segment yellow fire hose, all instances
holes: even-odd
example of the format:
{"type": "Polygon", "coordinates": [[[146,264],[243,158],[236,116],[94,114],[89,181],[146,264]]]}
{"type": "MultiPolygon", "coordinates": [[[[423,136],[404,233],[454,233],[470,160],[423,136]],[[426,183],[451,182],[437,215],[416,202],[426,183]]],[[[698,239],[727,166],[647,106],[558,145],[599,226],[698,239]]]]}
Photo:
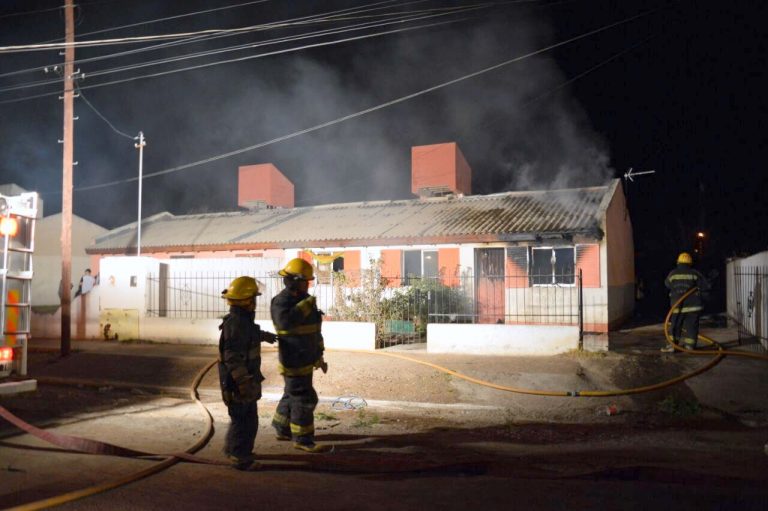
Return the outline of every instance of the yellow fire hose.
{"type": "Polygon", "coordinates": [[[503,391],[524,394],[544,396],[567,397],[604,397],[636,394],[658,390],[676,384],[705,372],[715,366],[727,355],[755,358],[768,361],[768,356],[747,352],[723,349],[717,342],[703,335],[699,335],[699,339],[711,345],[716,346],[717,350],[689,350],[675,345],[668,330],[671,315],[679,305],[699,288],[692,288],[673,304],[665,318],[664,325],[664,331],[667,342],[673,345],[676,350],[682,351],[688,354],[713,356],[712,360],[698,369],[671,379],[650,385],[627,389],[614,390],[572,391],[536,390],[506,386],[471,377],[436,364],[420,360],[404,355],[386,352],[374,352],[375,354],[405,360],[426,366],[469,382],[503,391]]]}
{"type": "MultiPolygon", "coordinates": [[[[399,354],[384,352],[375,352],[356,350],[337,350],[358,353],[375,354],[404,360],[426,366],[472,383],[503,391],[523,394],[560,397],[604,397],[637,394],[661,389],[676,384],[700,374],[712,368],[726,356],[738,356],[768,360],[768,356],[754,353],[723,349],[717,342],[700,334],[699,339],[718,348],[714,350],[690,350],[676,345],[669,333],[669,320],[675,309],[689,296],[696,291],[694,287],[673,304],[665,318],[664,329],[666,340],[677,350],[688,354],[714,356],[708,363],[693,371],[659,383],[629,389],[602,391],[557,391],[529,389],[506,386],[471,377],[436,364],[399,354]]],[[[8,509],[14,511],[28,511],[44,509],[87,497],[133,482],[157,473],[181,461],[179,457],[171,457],[150,467],[126,476],[94,486],[8,509]]],[[[203,377],[217,361],[212,361],[195,376],[190,392],[190,397],[200,408],[203,413],[206,426],[206,431],[197,442],[187,449],[187,453],[197,452],[207,443],[213,433],[213,423],[211,414],[198,398],[197,389],[203,377]]]]}

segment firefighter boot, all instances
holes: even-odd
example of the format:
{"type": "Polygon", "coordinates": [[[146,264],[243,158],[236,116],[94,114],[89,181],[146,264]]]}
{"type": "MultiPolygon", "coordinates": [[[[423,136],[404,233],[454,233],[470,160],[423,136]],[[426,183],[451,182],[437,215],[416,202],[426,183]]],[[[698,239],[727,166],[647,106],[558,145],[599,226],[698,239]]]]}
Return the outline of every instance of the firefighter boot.
{"type": "Polygon", "coordinates": [[[293,446],[296,449],[311,453],[326,453],[332,451],[332,446],[326,445],[319,445],[312,442],[294,442],[293,446]]]}

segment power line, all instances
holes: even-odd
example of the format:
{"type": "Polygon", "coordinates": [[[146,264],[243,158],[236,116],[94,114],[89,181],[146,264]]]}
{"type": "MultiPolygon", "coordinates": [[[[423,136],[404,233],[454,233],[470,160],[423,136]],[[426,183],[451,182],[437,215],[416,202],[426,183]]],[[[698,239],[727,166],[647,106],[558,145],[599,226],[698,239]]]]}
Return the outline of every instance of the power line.
{"type": "MultiPolygon", "coordinates": [[[[337,28],[320,30],[296,35],[272,39],[255,43],[248,43],[178,56],[170,57],[117,67],[88,72],[87,76],[94,77],[148,67],[208,56],[294,41],[315,37],[319,37],[374,28],[400,23],[405,23],[479,9],[484,6],[457,9],[453,8],[446,12],[439,12],[435,14],[420,16],[415,16],[411,13],[429,12],[433,11],[414,11],[397,15],[401,18],[382,21],[373,21],[337,28]]],[[[0,93],[60,83],[58,79],[49,79],[9,86],[0,88],[0,93]]]]}
{"type": "MultiPolygon", "coordinates": [[[[371,38],[438,26],[465,20],[460,18],[457,19],[391,30],[319,43],[310,44],[243,57],[217,61],[203,64],[127,78],[100,83],[81,87],[81,89],[92,89],[149,78],[154,78],[182,72],[206,68],[219,65],[240,62],[303,50],[322,47],[371,38]]],[[[58,91],[27,96],[20,98],[0,101],[0,104],[8,104],[58,95],[58,91]]]]}
{"type": "Polygon", "coordinates": [[[116,128],[94,105],[90,102],[77,84],[76,83],[75,87],[79,94],[81,99],[93,110],[96,115],[102,119],[113,131],[119,135],[132,140],[136,140],[136,137],[125,133],[116,128]]]}
{"type": "Polygon", "coordinates": [[[59,11],[63,9],[63,5],[58,7],[40,9],[15,13],[0,15],[0,19],[27,15],[31,15],[41,13],[55,11],[59,11]]]}
{"type": "MultiPolygon", "coordinates": [[[[389,4],[396,0],[388,0],[359,7],[349,8],[294,18],[252,26],[253,30],[263,30],[275,28],[281,28],[294,24],[305,24],[317,22],[335,21],[335,17],[343,14],[373,12],[387,7],[374,7],[380,4],[389,4]]],[[[205,34],[187,38],[180,41],[173,41],[136,49],[114,53],[97,57],[76,60],[74,64],[78,65],[88,62],[96,61],[125,56],[179,45],[190,44],[236,35],[240,33],[225,33],[223,34],[205,34]]],[[[0,78],[20,74],[40,71],[43,67],[52,67],[59,64],[50,64],[46,66],[38,66],[0,74],[0,78]]],[[[421,3],[428,0],[415,0],[400,5],[407,5],[421,3]]],[[[250,27],[242,27],[245,29],[250,27]]]]}
{"type": "MultiPolygon", "coordinates": [[[[193,162],[143,175],[144,178],[155,177],[169,174],[234,156],[290,139],[331,126],[401,103],[490,72],[506,66],[578,41],[647,16],[664,8],[658,7],[603,26],[584,33],[479,70],[433,86],[342,117],[266,141],[193,162]]],[[[137,181],[138,177],[132,177],[99,184],[76,187],[75,191],[84,191],[102,188],[137,181]]]]}

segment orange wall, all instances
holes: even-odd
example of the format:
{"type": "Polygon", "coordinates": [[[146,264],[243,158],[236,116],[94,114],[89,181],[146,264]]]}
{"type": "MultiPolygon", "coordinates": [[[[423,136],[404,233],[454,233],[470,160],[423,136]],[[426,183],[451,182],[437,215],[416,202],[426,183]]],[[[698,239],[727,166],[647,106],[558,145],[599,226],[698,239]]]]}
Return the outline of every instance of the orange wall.
{"type": "Polygon", "coordinates": [[[633,233],[624,195],[620,184],[619,184],[608,208],[606,214],[606,243],[608,255],[608,286],[634,285],[635,279],[633,233]]]}
{"type": "Polygon", "coordinates": [[[358,286],[360,282],[361,258],[360,250],[353,250],[351,251],[345,251],[343,256],[344,260],[344,272],[347,276],[349,285],[354,286],[358,286]]]}
{"type": "Polygon", "coordinates": [[[382,277],[389,279],[386,287],[399,287],[401,283],[400,281],[401,263],[401,250],[383,249],[381,252],[381,269],[382,277]]]}
{"type": "Polygon", "coordinates": [[[427,187],[445,186],[454,191],[466,194],[471,194],[471,170],[459,148],[455,142],[412,147],[412,193],[418,195],[420,189],[427,187]]]}
{"type": "Polygon", "coordinates": [[[460,284],[459,273],[459,248],[442,248],[438,250],[438,267],[441,274],[441,280],[444,285],[449,286],[457,286],[460,284]]]}
{"type": "Polygon", "coordinates": [[[239,167],[238,184],[238,205],[242,207],[248,201],[261,200],[270,205],[288,208],[294,207],[294,185],[272,164],[260,164],[239,167]]]}
{"type": "Polygon", "coordinates": [[[590,244],[588,245],[577,245],[577,257],[576,266],[577,272],[582,269],[583,287],[588,288],[600,288],[600,250],[599,244],[590,244]]]}

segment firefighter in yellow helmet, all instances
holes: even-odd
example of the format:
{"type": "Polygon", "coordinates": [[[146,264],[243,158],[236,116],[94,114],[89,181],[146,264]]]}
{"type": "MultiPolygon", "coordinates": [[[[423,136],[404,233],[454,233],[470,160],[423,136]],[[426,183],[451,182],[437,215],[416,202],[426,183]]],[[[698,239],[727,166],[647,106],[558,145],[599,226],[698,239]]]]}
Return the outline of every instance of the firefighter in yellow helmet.
{"type": "Polygon", "coordinates": [[[318,396],[312,385],[313,371],[319,367],[325,372],[328,368],[323,359],[324,346],[321,331],[322,314],[316,306],[315,297],[308,294],[309,282],[314,279],[313,267],[306,261],[299,258],[291,259],[278,273],[283,279],[285,288],[271,300],[271,316],[279,341],[279,371],[284,377],[284,393],[276,409],[272,424],[276,431],[278,440],[293,440],[295,448],[308,452],[316,453],[328,450],[327,446],[317,445],[314,440],[314,411],[318,401],[318,396]]]}
{"type": "MultiPolygon", "coordinates": [[[[675,344],[680,345],[687,349],[696,349],[699,327],[699,320],[703,306],[702,296],[709,291],[710,285],[706,278],[698,271],[693,268],[693,258],[689,253],[683,252],[678,255],[676,267],[670,271],[665,280],[665,285],[669,290],[670,306],[674,305],[684,294],[693,288],[698,289],[674,309],[671,316],[672,336],[675,344]]],[[[660,350],[670,354],[675,352],[674,346],[668,344],[660,350]]]]}
{"type": "Polygon", "coordinates": [[[231,308],[220,325],[219,356],[218,367],[223,400],[227,407],[231,421],[226,435],[224,452],[234,467],[240,470],[246,470],[254,464],[253,448],[258,428],[257,401],[261,396],[261,383],[264,379],[260,370],[260,345],[262,341],[274,343],[276,339],[275,335],[268,332],[262,332],[254,321],[255,315],[256,297],[260,295],[258,284],[253,277],[242,276],[233,280],[227,289],[222,291],[221,296],[225,299],[231,308]]]}

